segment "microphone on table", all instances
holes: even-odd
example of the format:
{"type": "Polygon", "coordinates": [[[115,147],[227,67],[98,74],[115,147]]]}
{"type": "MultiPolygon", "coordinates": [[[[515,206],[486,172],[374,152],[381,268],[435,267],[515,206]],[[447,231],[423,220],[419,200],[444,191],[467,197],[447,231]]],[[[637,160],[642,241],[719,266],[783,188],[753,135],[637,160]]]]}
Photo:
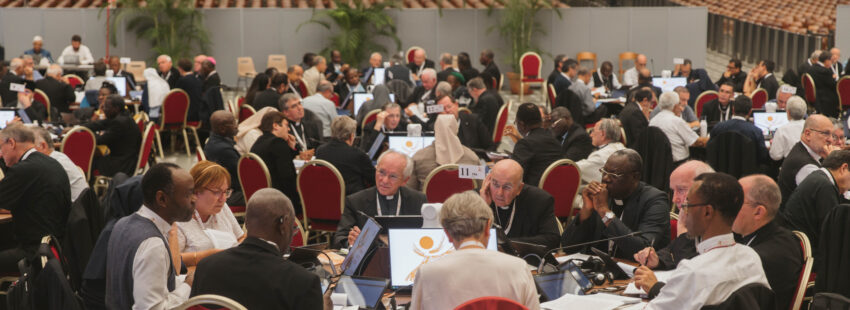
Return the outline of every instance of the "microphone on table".
{"type": "MultiPolygon", "coordinates": [[[[641,231],[637,231],[626,234],[622,235],[603,239],[565,246],[553,249],[546,252],[543,257],[544,258],[552,254],[556,251],[582,247],[602,242],[611,241],[640,235],[645,233],[641,231]]],[[[538,270],[542,270],[545,264],[545,260],[542,260],[539,266],[538,265],[538,270]]]]}

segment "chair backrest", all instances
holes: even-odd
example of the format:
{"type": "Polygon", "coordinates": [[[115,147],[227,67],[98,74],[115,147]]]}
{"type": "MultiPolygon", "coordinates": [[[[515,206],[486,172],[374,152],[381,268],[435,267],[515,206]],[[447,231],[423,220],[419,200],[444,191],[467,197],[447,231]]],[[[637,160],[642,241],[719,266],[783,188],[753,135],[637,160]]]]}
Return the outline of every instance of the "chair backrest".
{"type": "Polygon", "coordinates": [[[90,177],[93,158],[96,146],[96,136],[92,131],[85,127],[80,126],[76,126],[66,133],[62,140],[62,145],[60,151],[65,154],[79,167],[84,171],[87,179],[90,177]]]}
{"type": "Polygon", "coordinates": [[[414,55],[416,50],[421,49],[421,47],[416,46],[412,46],[406,51],[405,55],[405,59],[407,62],[408,63],[413,63],[414,61],[414,55]]]}
{"type": "Polygon", "coordinates": [[[520,68],[521,74],[520,78],[533,77],[540,77],[542,69],[542,60],[538,53],[532,52],[525,52],[520,58],[520,68]]]}
{"type": "Polygon", "coordinates": [[[146,65],[144,61],[131,61],[125,68],[126,71],[133,74],[134,78],[137,83],[146,81],[146,78],[144,76],[144,72],[146,65]]]}
{"type": "Polygon", "coordinates": [[[669,240],[674,240],[678,235],[678,226],[679,216],[678,214],[674,212],[670,212],[670,225],[671,239],[669,240]]]}
{"type": "Polygon", "coordinates": [[[706,152],[707,163],[718,172],[724,172],[738,178],[752,174],[757,172],[758,163],[756,157],[756,148],[754,142],[750,139],[737,132],[729,131],[720,134],[716,136],[712,136],[707,145],[706,152]]]}
{"type": "Polygon", "coordinates": [[[762,88],[757,88],[751,95],[752,105],[752,109],[759,109],[763,108],[768,99],[768,95],[766,90],[762,88]]]}
{"type": "Polygon", "coordinates": [[[597,68],[597,57],[596,53],[590,52],[579,52],[576,58],[578,63],[592,72],[597,68]],[[592,67],[591,65],[585,65],[582,63],[592,63],[592,67]]]}
{"type": "Polygon", "coordinates": [[[552,163],[544,172],[540,180],[538,187],[549,193],[554,199],[554,213],[556,217],[570,219],[573,214],[573,203],[578,191],[581,180],[581,172],[574,162],[568,159],[562,159],[552,163]]]}
{"type": "Polygon", "coordinates": [[[295,218],[294,221],[296,223],[297,229],[294,233],[291,244],[289,245],[292,247],[298,247],[306,245],[307,235],[304,228],[299,219],[295,218]]]}
{"type": "Polygon", "coordinates": [[[269,54],[267,62],[267,68],[276,68],[280,72],[286,72],[288,68],[287,67],[287,62],[286,55],[278,54],[269,54]]]}
{"type": "Polygon", "coordinates": [[[76,88],[77,86],[85,84],[81,77],[78,76],[74,74],[67,74],[63,76],[63,77],[67,79],[69,84],[72,88],[76,88]]]}
{"type": "Polygon", "coordinates": [[[637,139],[636,149],[643,160],[643,165],[641,168],[641,180],[662,191],[668,191],[669,187],[669,177],[673,169],[672,147],[666,134],[660,128],[653,126],[649,126],[637,139]]]}
{"type": "Polygon", "coordinates": [[[422,190],[425,194],[429,203],[442,203],[452,195],[476,188],[477,185],[474,179],[463,179],[459,178],[459,166],[455,164],[446,164],[438,167],[431,171],[426,178],[422,190]]]}
{"type": "Polygon", "coordinates": [[[249,56],[245,57],[237,57],[237,70],[238,76],[243,77],[248,76],[248,77],[256,75],[256,70],[254,65],[253,58],[249,56]]]}
{"type": "Polygon", "coordinates": [[[331,163],[323,160],[311,160],[301,167],[297,177],[297,186],[300,198],[302,203],[304,223],[305,227],[310,228],[310,221],[316,220],[331,221],[339,221],[341,217],[344,206],[345,192],[345,184],[341,174],[331,163]]]}
{"type": "Polygon", "coordinates": [[[256,112],[254,108],[252,106],[243,104],[239,109],[238,121],[240,123],[254,115],[256,112]]]}
{"type": "Polygon", "coordinates": [[[35,89],[33,95],[33,100],[36,101],[40,102],[45,106],[48,118],[46,119],[50,120],[51,104],[49,97],[40,89],[35,89]]]}
{"type": "Polygon", "coordinates": [[[206,157],[202,147],[200,146],[196,146],[196,155],[198,162],[206,160],[206,157]]]}
{"type": "Polygon", "coordinates": [[[360,125],[360,128],[365,128],[366,124],[377,119],[377,115],[382,111],[380,109],[376,109],[370,111],[364,116],[360,125]]]}
{"type": "Polygon", "coordinates": [[[133,118],[136,122],[140,132],[144,134],[145,127],[148,122],[149,122],[149,118],[147,114],[143,111],[140,111],[140,112],[134,115],[133,118]]]}
{"type": "Polygon", "coordinates": [[[809,279],[811,275],[813,260],[811,245],[809,240],[805,233],[798,231],[793,231],[794,235],[799,239],[802,250],[804,264],[799,276],[798,281],[792,301],[790,310],[799,310],[803,301],[809,279]]]}
{"type": "Polygon", "coordinates": [[[134,175],[138,175],[142,173],[147,165],[149,160],[150,155],[153,149],[154,140],[155,134],[155,125],[153,122],[149,122],[145,127],[142,136],[142,143],[139,151],[139,155],[137,159],[136,170],[134,175]]]}
{"type": "Polygon", "coordinates": [[[528,308],[517,302],[508,298],[492,296],[488,296],[486,297],[480,297],[467,301],[455,308],[455,310],[486,310],[490,309],[509,310],[527,310],[528,308]]]}
{"type": "Polygon", "coordinates": [[[503,81],[504,83],[504,74],[500,74],[499,83],[498,88],[497,86],[497,90],[503,89],[502,88],[504,84],[503,81]]]}
{"type": "Polygon", "coordinates": [[[511,103],[510,99],[508,102],[504,104],[499,110],[497,115],[495,127],[493,130],[493,137],[492,137],[494,144],[498,145],[501,142],[505,127],[506,127],[508,119],[511,103]]]}
{"type": "Polygon", "coordinates": [[[621,79],[623,77],[622,76],[626,70],[627,69],[632,67],[637,57],[637,53],[631,52],[624,52],[619,54],[619,74],[621,79]]]}
{"type": "Polygon", "coordinates": [[[203,295],[198,295],[191,298],[182,304],[173,309],[176,310],[194,310],[217,309],[240,310],[246,310],[246,308],[239,303],[229,298],[223,296],[211,294],[205,294],[203,295]]]}
{"type": "Polygon", "coordinates": [[[550,84],[546,86],[548,96],[547,96],[549,103],[548,105],[550,113],[554,106],[555,106],[557,93],[554,87],[554,85],[550,84]]]}
{"type": "Polygon", "coordinates": [[[261,189],[271,187],[272,183],[269,171],[263,160],[257,155],[253,153],[247,153],[241,157],[238,163],[237,172],[246,203],[255,192],[261,189]]]}
{"type": "Polygon", "coordinates": [[[813,105],[816,100],[816,90],[815,85],[811,76],[807,72],[801,76],[801,84],[804,90],[805,98],[809,105],[813,105]]]}
{"type": "Polygon", "coordinates": [[[844,76],[838,80],[836,88],[839,98],[839,102],[842,108],[846,106],[850,106],[850,76],[844,76]]]}
{"type": "Polygon", "coordinates": [[[163,129],[168,125],[174,125],[185,126],[188,113],[188,109],[190,100],[188,95],[183,89],[173,89],[166,95],[161,108],[161,116],[160,125],[163,129]]]}
{"type": "Polygon", "coordinates": [[[717,91],[710,90],[702,93],[698,96],[695,102],[695,112],[698,120],[701,116],[704,104],[718,98],[718,94],[717,91]]]}
{"type": "Polygon", "coordinates": [[[758,283],[751,283],[739,288],[729,296],[726,300],[719,304],[701,307],[702,310],[723,310],[746,309],[776,309],[775,293],[769,287],[764,284],[758,283]]]}
{"type": "Polygon", "coordinates": [[[850,299],[840,294],[834,293],[829,293],[821,292],[815,294],[811,302],[809,310],[833,310],[844,309],[842,310],[850,309],[850,299]]]}

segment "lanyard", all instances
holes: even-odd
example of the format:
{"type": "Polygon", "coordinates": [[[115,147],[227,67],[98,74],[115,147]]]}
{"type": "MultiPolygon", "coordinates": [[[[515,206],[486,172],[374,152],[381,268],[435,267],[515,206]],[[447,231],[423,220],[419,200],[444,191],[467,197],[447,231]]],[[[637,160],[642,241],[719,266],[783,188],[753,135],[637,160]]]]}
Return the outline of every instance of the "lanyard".
{"type": "Polygon", "coordinates": [[[510,217],[509,222],[507,226],[503,225],[503,224],[499,215],[498,208],[499,208],[497,205],[496,216],[499,221],[500,226],[505,227],[504,231],[506,235],[510,232],[513,222],[515,214],[516,209],[515,207],[516,201],[515,199],[512,205],[512,209],[510,217]]]}
{"type": "Polygon", "coordinates": [[[463,242],[460,246],[459,246],[457,250],[459,250],[467,248],[478,247],[483,249],[487,248],[482,243],[476,240],[471,240],[463,242]]]}
{"type": "Polygon", "coordinates": [[[726,112],[724,117],[722,108],[718,104],[718,108],[721,114],[721,121],[724,121],[729,120],[729,116],[731,109],[731,107],[727,106],[726,112]]]}
{"type": "Polygon", "coordinates": [[[295,127],[293,123],[290,122],[290,126],[292,130],[295,134],[297,141],[301,146],[303,150],[307,150],[307,147],[305,142],[306,138],[303,126],[303,123],[299,124],[300,130],[301,128],[301,133],[299,134],[295,127]]]}
{"type": "MultiPolygon", "coordinates": [[[[383,216],[380,205],[380,194],[379,194],[376,189],[376,199],[377,215],[379,216],[383,216]]],[[[397,207],[396,214],[394,215],[398,216],[400,215],[401,197],[400,190],[398,193],[397,191],[398,197],[397,207]]]]}
{"type": "Polygon", "coordinates": [[[757,234],[755,235],[748,241],[746,245],[749,246],[750,246],[750,245],[752,242],[757,236],[757,234]]]}

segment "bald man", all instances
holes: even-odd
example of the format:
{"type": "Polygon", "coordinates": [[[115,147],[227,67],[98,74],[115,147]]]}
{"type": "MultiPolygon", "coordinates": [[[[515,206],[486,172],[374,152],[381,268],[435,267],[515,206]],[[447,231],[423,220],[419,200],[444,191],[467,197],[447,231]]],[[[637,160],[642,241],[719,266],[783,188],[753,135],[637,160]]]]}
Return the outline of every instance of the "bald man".
{"type": "Polygon", "coordinates": [[[202,260],[197,267],[191,295],[215,294],[227,297],[250,309],[323,309],[323,298],[319,278],[300,266],[281,257],[288,251],[293,236],[296,232],[295,215],[291,200],[276,189],[266,188],[258,191],[252,196],[247,205],[246,218],[247,237],[239,246],[217,253],[202,260]]]}
{"type": "Polygon", "coordinates": [[[240,158],[240,154],[235,148],[236,143],[234,138],[238,130],[236,119],[233,114],[223,110],[218,110],[211,115],[210,120],[211,131],[209,139],[204,147],[204,153],[207,160],[215,162],[226,168],[231,177],[231,188],[233,192],[227,201],[228,205],[239,206],[244,206],[245,202],[238,176],[238,162],[240,158]]]}
{"type": "Polygon", "coordinates": [[[832,137],[831,133],[833,126],[830,120],[826,117],[819,114],[808,116],[803,126],[803,131],[798,142],[792,147],[782,164],[778,178],[778,183],[781,189],[783,201],[781,209],[784,210],[784,205],[789,199],[791,194],[802,181],[811,173],[821,168],[822,161],[833,151],[839,148],[832,145],[832,137]]]}
{"type": "Polygon", "coordinates": [[[643,54],[639,54],[635,60],[633,68],[627,70],[623,75],[623,80],[622,85],[626,87],[631,87],[638,84],[638,76],[640,70],[646,68],[647,61],[647,57],[643,54]]]}
{"type": "Polygon", "coordinates": [[[533,186],[525,186],[522,180],[523,176],[523,168],[517,161],[506,159],[496,163],[486,177],[479,191],[480,195],[493,211],[494,215],[493,222],[501,227],[510,240],[543,245],[550,249],[558,247],[559,243],[558,229],[554,214],[554,198],[543,190],[533,186]]]}
{"type": "Polygon", "coordinates": [[[426,58],[426,53],[424,49],[418,48],[414,53],[413,61],[409,62],[407,66],[410,70],[414,80],[419,81],[422,71],[427,68],[435,69],[435,63],[431,60],[426,58]]]}

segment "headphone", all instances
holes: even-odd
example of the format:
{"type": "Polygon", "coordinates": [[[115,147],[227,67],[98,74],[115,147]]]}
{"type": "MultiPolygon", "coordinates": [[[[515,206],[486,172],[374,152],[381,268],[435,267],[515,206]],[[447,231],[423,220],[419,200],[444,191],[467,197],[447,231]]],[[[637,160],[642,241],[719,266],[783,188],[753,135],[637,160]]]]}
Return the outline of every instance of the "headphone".
{"type": "Polygon", "coordinates": [[[606,269],[606,265],[604,261],[597,257],[590,257],[582,263],[581,267],[583,270],[587,270],[585,273],[592,283],[597,286],[605,284],[606,280],[609,284],[613,284],[614,277],[612,273],[606,269]]]}

